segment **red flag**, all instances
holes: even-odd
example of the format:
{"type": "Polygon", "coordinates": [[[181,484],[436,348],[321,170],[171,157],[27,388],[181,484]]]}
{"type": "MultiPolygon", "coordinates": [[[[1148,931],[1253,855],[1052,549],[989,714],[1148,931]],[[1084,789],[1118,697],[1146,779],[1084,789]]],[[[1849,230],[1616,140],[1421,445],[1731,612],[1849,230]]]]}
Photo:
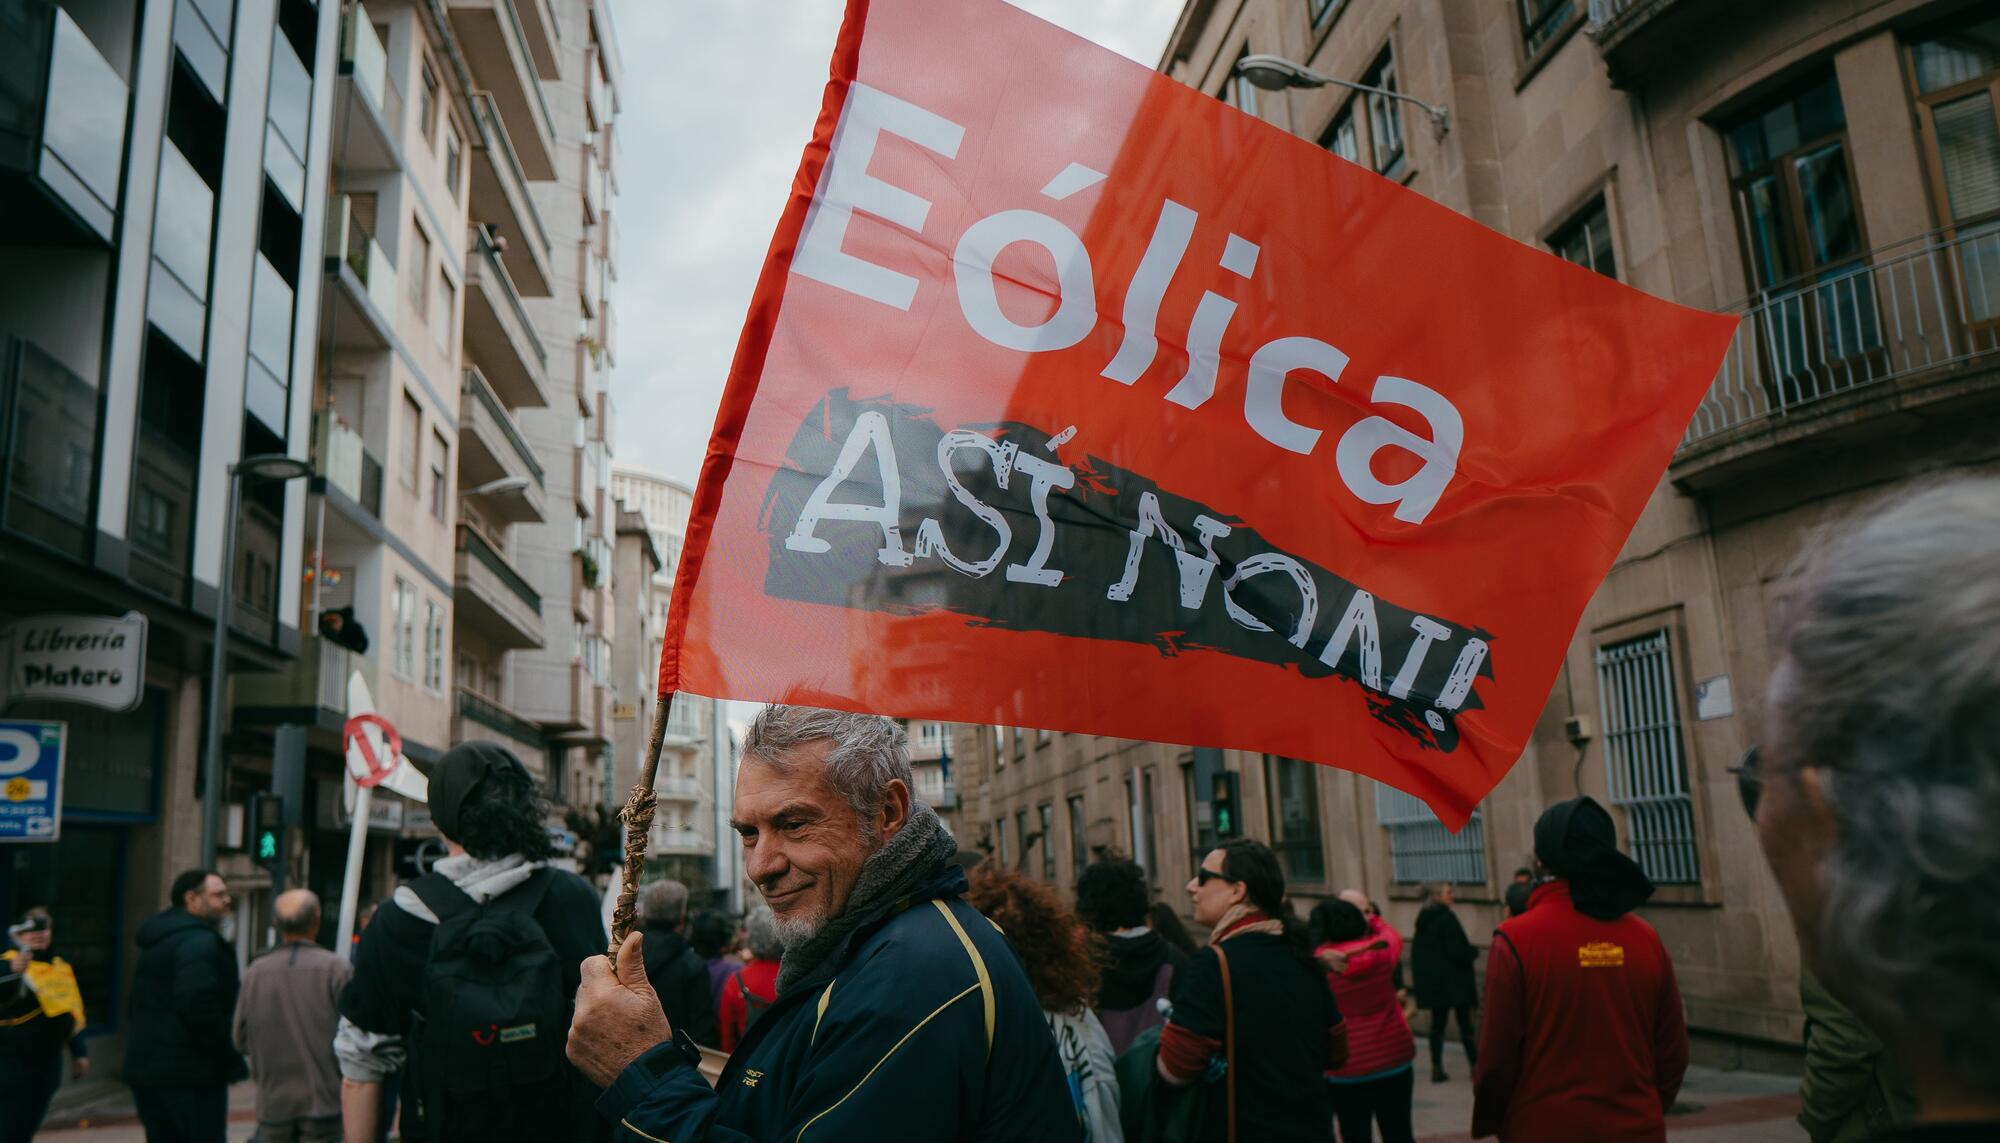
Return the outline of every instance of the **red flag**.
{"type": "Polygon", "coordinates": [[[1654,489],[1724,353],[1736,320],[1667,304],[1502,236],[1366,170],[996,0],[850,0],[819,119],[764,266],[700,479],[666,633],[661,689],[1262,751],[1334,764],[1412,792],[1457,828],[1524,749],[1581,614],[1654,489]]]}

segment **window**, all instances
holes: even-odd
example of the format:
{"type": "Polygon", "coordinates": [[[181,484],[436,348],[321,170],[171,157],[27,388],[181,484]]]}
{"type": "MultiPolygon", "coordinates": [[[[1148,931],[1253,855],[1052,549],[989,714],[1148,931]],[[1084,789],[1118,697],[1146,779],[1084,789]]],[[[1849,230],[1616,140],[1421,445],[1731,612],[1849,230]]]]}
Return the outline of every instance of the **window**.
{"type": "Polygon", "coordinates": [[[1015,818],[1016,836],[1019,851],[1017,859],[1020,868],[1025,868],[1030,843],[1027,830],[1027,815],[1026,810],[1016,812],[1015,818]]]}
{"type": "MultiPolygon", "coordinates": [[[[1365,93],[1374,170],[1391,178],[1400,175],[1404,169],[1404,149],[1400,102],[1380,95],[1365,93]]],[[[1392,51],[1386,48],[1374,66],[1361,80],[1362,85],[1398,92],[1396,69],[1392,51]]]]}
{"type": "Polygon", "coordinates": [[[1021,728],[1011,728],[1012,752],[1017,761],[1025,756],[1027,737],[1021,728]]]}
{"type": "Polygon", "coordinates": [[[403,486],[412,493],[417,492],[421,465],[421,453],[424,437],[422,423],[423,419],[421,407],[416,398],[406,390],[403,396],[403,428],[401,436],[404,450],[404,463],[399,467],[403,486]]]}
{"type": "Polygon", "coordinates": [[[1611,803],[1625,811],[1629,850],[1646,874],[1658,883],[1690,883],[1700,880],[1691,801],[1683,754],[1674,667],[1668,631],[1662,629],[1636,639],[1600,647],[1596,654],[1604,728],[1608,790],[1611,803]]]}
{"type": "Polygon", "coordinates": [[[1345,0],[1308,0],[1308,9],[1312,27],[1317,28],[1324,27],[1342,5],[1345,0]]]}
{"type": "Polygon", "coordinates": [[[1004,869],[1009,868],[1007,839],[1006,838],[1006,823],[1004,815],[995,819],[994,826],[994,836],[997,849],[997,857],[1000,868],[1004,869]]]}
{"type": "Polygon", "coordinates": [[[1484,883],[1486,878],[1482,814],[1476,810],[1467,825],[1456,835],[1450,833],[1429,807],[1413,796],[1377,782],[1376,789],[1376,811],[1379,824],[1388,832],[1391,861],[1391,881],[1400,884],[1446,881],[1457,883],[1484,883]]]}
{"type": "Polygon", "coordinates": [[[1316,768],[1315,764],[1286,757],[1264,755],[1270,836],[1288,881],[1322,882],[1326,876],[1323,853],[1316,768]]]}
{"type": "Polygon", "coordinates": [[[454,200],[460,197],[461,173],[463,162],[463,144],[454,123],[447,121],[445,125],[445,141],[443,173],[447,188],[454,200]]]}
{"type": "Polygon", "coordinates": [[[1991,16],[1918,39],[1910,46],[1912,70],[1916,79],[1923,140],[1939,201],[1939,217],[1957,231],[1963,303],[1973,321],[1989,321],[2000,316],[2000,258],[1995,257],[1994,236],[2000,233],[2000,118],[2000,16],[1991,16]]]}
{"type": "Polygon", "coordinates": [[[1159,820],[1155,812],[1153,771],[1149,768],[1141,773],[1142,793],[1141,807],[1147,825],[1143,847],[1143,863],[1150,879],[1158,868],[1156,857],[1156,830],[1154,824],[1159,820]]]}
{"type": "Polygon", "coordinates": [[[1056,864],[1053,831],[1053,809],[1051,804],[1044,803],[1039,808],[1040,834],[1043,874],[1045,880],[1054,881],[1056,874],[1056,864]]]}
{"type": "Polygon", "coordinates": [[[1576,11],[1575,0],[1518,0],[1523,42],[1528,56],[1533,57],[1572,24],[1576,11]]]}
{"type": "Polygon", "coordinates": [[[1617,275],[1605,200],[1600,196],[1573,221],[1549,240],[1552,250],[1561,258],[1615,279],[1617,275]]]}
{"type": "Polygon", "coordinates": [[[1242,60],[1250,54],[1247,45],[1238,55],[1236,63],[1225,80],[1223,91],[1223,101],[1254,117],[1257,113],[1257,89],[1239,69],[1242,60]]]}
{"type": "Polygon", "coordinates": [[[421,80],[419,96],[419,129],[427,144],[435,145],[438,103],[440,85],[430,61],[426,58],[421,61],[421,80]]]}
{"type": "Polygon", "coordinates": [[[1072,879],[1082,871],[1088,863],[1087,828],[1083,795],[1071,795],[1067,801],[1071,837],[1072,879]]]}
{"type": "Polygon", "coordinates": [[[392,671],[403,680],[414,680],[416,672],[417,640],[416,625],[416,592],[410,584],[399,576],[394,578],[391,603],[393,630],[392,671]]]}
{"type": "Polygon", "coordinates": [[[427,601],[424,636],[424,666],[423,687],[432,694],[442,694],[444,687],[445,665],[447,643],[443,607],[435,601],[427,601]]]}
{"type": "Polygon", "coordinates": [[[413,262],[408,268],[407,280],[410,300],[420,318],[426,317],[428,296],[427,287],[429,262],[432,244],[421,225],[412,221],[413,245],[413,262]]]}
{"type": "Polygon", "coordinates": [[[161,560],[173,559],[177,508],[175,500],[148,485],[140,483],[134,491],[133,532],[132,540],[135,547],[161,560]]]}
{"type": "Polygon", "coordinates": [[[438,348],[449,357],[453,347],[453,326],[456,309],[457,288],[447,275],[441,261],[435,279],[435,299],[430,320],[438,348]]]}
{"type": "Polygon", "coordinates": [[[1129,772],[1124,780],[1127,805],[1128,828],[1135,860],[1139,861],[1150,880],[1154,873],[1151,852],[1152,819],[1143,813],[1139,790],[1135,783],[1139,772],[1129,772]]]}
{"type": "Polygon", "coordinates": [[[1341,110],[1321,138],[1320,145],[1334,154],[1351,162],[1360,162],[1358,138],[1353,115],[1354,102],[1350,100],[1341,110]]]}
{"type": "Polygon", "coordinates": [[[1046,728],[1037,728],[1036,738],[1037,744],[1045,744],[1051,741],[1051,732],[1046,728]]]}
{"type": "Polygon", "coordinates": [[[1852,381],[1854,372],[1840,362],[1881,345],[1872,281],[1866,271],[1860,211],[1847,156],[1844,111],[1836,79],[1831,69],[1791,93],[1744,116],[1725,129],[1732,190],[1754,288],[1763,296],[1766,312],[1755,328],[1772,377],[1794,393],[1852,381]]]}
{"type": "Polygon", "coordinates": [[[447,518],[449,475],[449,443],[442,433],[432,430],[432,458],[430,468],[430,511],[435,519],[442,521],[447,518]]]}

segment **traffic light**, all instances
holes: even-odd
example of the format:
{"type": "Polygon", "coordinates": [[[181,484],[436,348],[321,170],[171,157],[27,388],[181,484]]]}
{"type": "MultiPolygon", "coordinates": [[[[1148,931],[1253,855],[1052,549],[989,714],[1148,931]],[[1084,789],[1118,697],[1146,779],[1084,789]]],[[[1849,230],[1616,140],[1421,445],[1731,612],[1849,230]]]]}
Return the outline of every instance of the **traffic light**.
{"type": "Polygon", "coordinates": [[[1215,830],[1218,838],[1224,840],[1241,836],[1241,824],[1238,807],[1239,775],[1233,772],[1224,771],[1214,775],[1210,799],[1215,830]]]}
{"type": "Polygon", "coordinates": [[[287,857],[287,841],[283,799],[275,794],[260,791],[251,795],[249,814],[252,829],[250,850],[255,861],[270,871],[275,889],[282,890],[287,857]]]}

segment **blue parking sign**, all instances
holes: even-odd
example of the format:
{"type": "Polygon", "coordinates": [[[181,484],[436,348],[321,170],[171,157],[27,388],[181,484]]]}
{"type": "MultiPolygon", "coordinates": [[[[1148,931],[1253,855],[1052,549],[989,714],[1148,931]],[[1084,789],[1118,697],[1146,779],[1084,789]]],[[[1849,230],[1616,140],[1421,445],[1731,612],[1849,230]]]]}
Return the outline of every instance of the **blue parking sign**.
{"type": "Polygon", "coordinates": [[[66,734],[66,722],[0,720],[0,842],[53,842],[59,837],[61,792],[66,734]]]}

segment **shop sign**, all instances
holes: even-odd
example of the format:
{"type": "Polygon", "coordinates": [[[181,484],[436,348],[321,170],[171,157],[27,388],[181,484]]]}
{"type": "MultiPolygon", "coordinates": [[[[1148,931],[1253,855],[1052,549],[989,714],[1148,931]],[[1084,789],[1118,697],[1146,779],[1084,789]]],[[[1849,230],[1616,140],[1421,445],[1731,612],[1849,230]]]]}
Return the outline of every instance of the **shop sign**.
{"type": "Polygon", "coordinates": [[[119,617],[80,615],[49,615],[21,619],[0,628],[0,657],[4,657],[6,700],[11,701],[37,699],[86,704],[121,711],[136,708],[143,695],[147,618],[136,610],[119,617]]]}

